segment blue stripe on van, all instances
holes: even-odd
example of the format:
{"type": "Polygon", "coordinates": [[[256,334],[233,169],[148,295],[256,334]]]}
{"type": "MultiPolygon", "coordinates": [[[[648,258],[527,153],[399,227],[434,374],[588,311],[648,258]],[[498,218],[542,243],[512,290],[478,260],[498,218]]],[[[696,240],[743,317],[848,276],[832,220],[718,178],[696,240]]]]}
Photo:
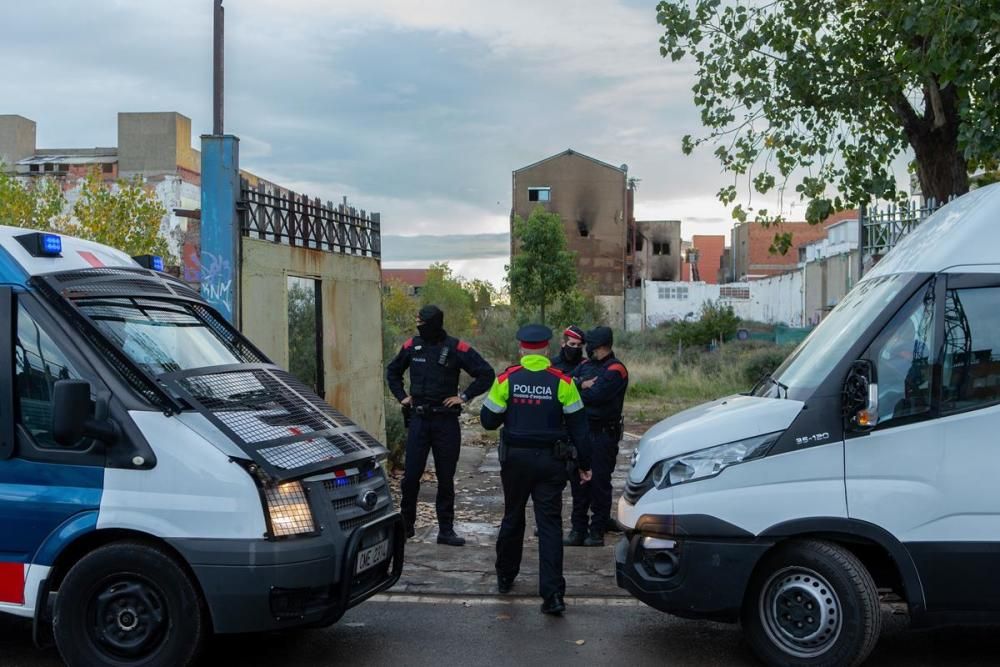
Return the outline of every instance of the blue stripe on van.
{"type": "Polygon", "coordinates": [[[104,471],[102,467],[81,466],[27,461],[20,459],[0,460],[0,561],[17,562],[28,562],[50,537],[73,517],[88,512],[96,514],[99,509],[103,489],[104,471]]]}
{"type": "Polygon", "coordinates": [[[0,284],[10,284],[22,286],[26,286],[29,275],[13,258],[3,247],[0,247],[0,284]]]}

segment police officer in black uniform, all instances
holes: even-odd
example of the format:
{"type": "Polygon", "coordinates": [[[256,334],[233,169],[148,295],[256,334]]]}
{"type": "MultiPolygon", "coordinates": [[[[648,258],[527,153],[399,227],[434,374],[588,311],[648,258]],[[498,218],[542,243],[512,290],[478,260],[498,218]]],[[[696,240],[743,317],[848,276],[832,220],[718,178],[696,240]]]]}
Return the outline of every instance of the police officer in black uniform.
{"type": "Polygon", "coordinates": [[[622,410],[628,382],[628,373],[623,363],[615,357],[613,350],[613,333],[609,327],[599,326],[586,333],[586,349],[588,357],[575,371],[574,380],[579,387],[584,404],[593,446],[592,456],[593,480],[587,486],[572,484],[573,502],[572,529],[563,543],[573,546],[603,546],[605,532],[611,524],[612,491],[611,478],[616,465],[622,431],[622,410]]]}
{"type": "Polygon", "coordinates": [[[468,343],[449,336],[443,328],[444,314],[437,306],[429,305],[420,309],[417,322],[418,335],[407,340],[387,368],[386,379],[390,390],[410,416],[405,452],[405,464],[400,507],[406,525],[407,537],[413,537],[420,480],[425,470],[428,453],[433,451],[437,480],[436,510],[439,527],[437,543],[462,547],[466,541],[454,532],[454,476],[460,452],[461,438],[458,416],[462,405],[487,390],[495,377],[493,369],[468,343]],[[473,377],[473,381],[463,393],[458,392],[459,376],[462,369],[473,377]],[[403,373],[410,368],[410,394],[404,392],[403,373]]]}
{"type": "Polygon", "coordinates": [[[565,609],[565,580],[562,575],[563,547],[561,540],[561,496],[568,474],[586,483],[590,478],[590,444],[579,392],[571,378],[553,367],[545,354],[552,331],[543,325],[526,325],[517,332],[521,353],[520,363],[505,370],[495,381],[481,409],[480,420],[485,429],[493,430],[502,426],[500,454],[505,511],[496,545],[497,554],[496,567],[499,593],[509,592],[519,571],[524,537],[526,502],[532,498],[539,534],[539,593],[543,599],[542,613],[561,614],[565,609]]]}
{"type": "Polygon", "coordinates": [[[560,353],[550,359],[551,365],[566,374],[571,375],[583,359],[585,340],[584,332],[578,327],[570,324],[563,332],[560,353]]]}

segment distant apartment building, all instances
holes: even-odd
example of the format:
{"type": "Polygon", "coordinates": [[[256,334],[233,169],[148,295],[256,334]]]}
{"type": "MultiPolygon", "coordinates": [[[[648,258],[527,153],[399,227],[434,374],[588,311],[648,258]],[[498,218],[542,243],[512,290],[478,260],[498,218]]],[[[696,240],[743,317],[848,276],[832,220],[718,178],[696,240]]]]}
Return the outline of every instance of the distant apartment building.
{"type": "Polygon", "coordinates": [[[517,248],[513,235],[513,220],[516,215],[526,220],[537,206],[559,214],[566,234],[568,249],[576,253],[578,274],[581,280],[592,284],[599,300],[606,309],[610,324],[620,326],[624,318],[624,290],[634,279],[636,267],[631,242],[632,202],[628,185],[627,166],[618,167],[569,149],[512,172],[511,254],[516,256],[517,248]]]}
{"type": "Polygon", "coordinates": [[[682,281],[702,281],[709,284],[719,284],[720,280],[720,270],[723,266],[723,259],[725,252],[725,235],[694,235],[689,246],[684,253],[681,277],[682,281]]]}
{"type": "Polygon", "coordinates": [[[814,225],[804,222],[785,222],[778,225],[767,227],[755,222],[737,223],[731,231],[732,280],[736,281],[757,279],[776,275],[796,269],[799,263],[799,248],[826,238],[828,226],[851,215],[848,210],[830,217],[821,223],[814,225]],[[770,252],[776,234],[790,232],[792,244],[786,253],[781,254],[770,252]]]}
{"type": "Polygon", "coordinates": [[[419,296],[426,282],[428,269],[388,269],[384,268],[381,270],[383,290],[388,291],[395,284],[402,285],[408,295],[413,296],[419,296]]]}
{"type": "Polygon", "coordinates": [[[104,181],[140,176],[148,187],[152,188],[168,212],[161,223],[160,232],[167,240],[175,256],[188,261],[185,245],[189,230],[197,232],[197,221],[200,208],[200,152],[192,147],[191,120],[177,112],[153,112],[149,113],[119,113],[117,119],[117,147],[59,148],[38,148],[36,138],[36,122],[19,115],[0,115],[0,159],[7,170],[22,178],[51,177],[59,181],[70,205],[74,204],[83,181],[91,170],[98,169],[104,181]]]}

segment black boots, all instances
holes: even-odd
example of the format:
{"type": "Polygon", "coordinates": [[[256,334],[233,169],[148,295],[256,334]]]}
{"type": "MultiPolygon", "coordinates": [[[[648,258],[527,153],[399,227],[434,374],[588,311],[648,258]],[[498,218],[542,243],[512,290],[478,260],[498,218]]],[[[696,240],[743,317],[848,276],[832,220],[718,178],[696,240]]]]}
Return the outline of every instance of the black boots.
{"type": "Polygon", "coordinates": [[[510,592],[513,586],[514,581],[514,577],[508,577],[498,574],[497,577],[497,582],[498,592],[501,594],[506,594],[510,592]]]}
{"type": "Polygon", "coordinates": [[[450,528],[446,529],[440,529],[437,538],[437,543],[450,546],[460,547],[465,545],[466,540],[455,533],[453,529],[450,528]]]}
{"type": "Polygon", "coordinates": [[[592,529],[583,541],[583,546],[592,547],[604,546],[604,542],[603,531],[596,531],[592,529]]]}
{"type": "Polygon", "coordinates": [[[545,599],[541,607],[541,611],[546,614],[557,615],[561,614],[567,609],[562,595],[557,593],[545,599]]]}
{"type": "Polygon", "coordinates": [[[569,532],[563,540],[563,546],[583,546],[585,537],[583,532],[574,529],[569,532]]]}
{"type": "Polygon", "coordinates": [[[415,528],[413,524],[407,523],[405,527],[405,534],[407,539],[411,539],[415,537],[415,528]]]}

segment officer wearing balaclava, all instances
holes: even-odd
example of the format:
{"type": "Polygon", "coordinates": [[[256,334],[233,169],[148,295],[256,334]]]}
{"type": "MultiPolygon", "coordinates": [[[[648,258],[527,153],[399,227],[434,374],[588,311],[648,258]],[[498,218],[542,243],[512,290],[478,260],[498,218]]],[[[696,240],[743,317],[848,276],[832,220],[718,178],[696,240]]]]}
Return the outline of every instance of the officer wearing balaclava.
{"type": "Polygon", "coordinates": [[[386,378],[390,391],[411,414],[406,441],[404,475],[401,486],[401,512],[405,521],[408,538],[415,535],[416,506],[420,483],[429,453],[433,451],[437,480],[436,514],[439,526],[437,543],[461,547],[466,541],[454,532],[454,476],[460,452],[461,438],[458,416],[464,403],[487,391],[495,378],[494,370],[467,342],[448,336],[444,328],[444,313],[435,305],[426,305],[419,310],[417,318],[417,335],[407,340],[387,367],[386,378]],[[464,369],[474,380],[463,392],[459,391],[460,374],[464,369]],[[404,389],[403,374],[408,368],[410,379],[409,393],[404,389]]]}
{"type": "Polygon", "coordinates": [[[622,410],[628,385],[628,372],[625,366],[613,353],[613,331],[608,326],[599,326],[585,333],[587,359],[573,372],[573,379],[578,385],[585,409],[591,436],[593,481],[586,486],[576,483],[572,484],[573,506],[571,517],[572,529],[563,542],[567,545],[595,547],[604,545],[604,533],[617,527],[610,515],[612,504],[612,477],[619,451],[619,443],[623,434],[622,410]]]}

